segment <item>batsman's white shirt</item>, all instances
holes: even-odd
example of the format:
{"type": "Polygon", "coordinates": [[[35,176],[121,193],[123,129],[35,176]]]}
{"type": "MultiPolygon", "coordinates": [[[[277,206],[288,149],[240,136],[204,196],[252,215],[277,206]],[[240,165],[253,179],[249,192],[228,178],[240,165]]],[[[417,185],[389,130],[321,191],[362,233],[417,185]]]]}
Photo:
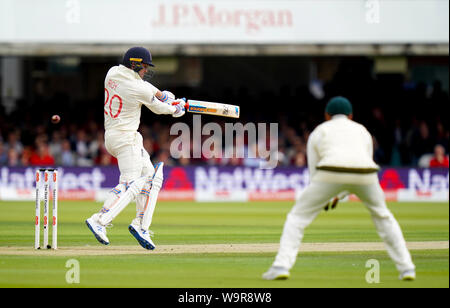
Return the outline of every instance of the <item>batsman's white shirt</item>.
{"type": "Polygon", "coordinates": [[[111,67],[106,76],[104,84],[105,88],[104,116],[105,136],[105,146],[109,153],[118,159],[120,174],[120,182],[123,183],[129,182],[141,176],[153,174],[154,169],[149,156],[143,146],[143,140],[141,134],[137,131],[140,125],[141,107],[145,106],[153,112],[157,114],[173,114],[175,107],[159,101],[155,96],[158,89],[148,82],[141,79],[138,73],[122,65],[111,67]]]}
{"type": "Polygon", "coordinates": [[[295,262],[303,237],[305,228],[309,225],[324,208],[330,199],[343,192],[347,192],[357,195],[368,209],[379,235],[386,245],[387,250],[399,271],[409,270],[415,268],[405,242],[401,229],[393,215],[386,206],[384,194],[378,180],[377,171],[378,167],[373,160],[373,153],[372,138],[369,132],[361,125],[342,115],[337,115],[317,127],[310,135],[307,146],[308,164],[311,182],[304,190],[287,216],[280,242],[280,247],[273,265],[291,269],[295,262]]]}
{"type": "Polygon", "coordinates": [[[156,99],[155,95],[158,89],[148,82],[141,79],[138,73],[122,65],[111,67],[105,78],[105,89],[104,122],[105,130],[133,131],[137,131],[140,123],[141,111],[142,104],[157,114],[173,114],[175,107],[171,106],[156,99]]]}

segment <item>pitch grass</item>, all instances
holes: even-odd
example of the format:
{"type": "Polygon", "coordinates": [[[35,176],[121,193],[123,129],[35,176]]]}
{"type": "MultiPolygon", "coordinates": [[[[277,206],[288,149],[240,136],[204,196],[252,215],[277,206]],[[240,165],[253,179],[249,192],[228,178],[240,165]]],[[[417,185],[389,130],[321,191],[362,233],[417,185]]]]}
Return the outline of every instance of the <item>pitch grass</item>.
{"type": "MultiPolygon", "coordinates": [[[[80,256],[74,258],[80,263],[80,284],[70,284],[66,283],[66,263],[69,257],[38,256],[0,256],[0,287],[142,287],[165,288],[253,288],[384,287],[449,287],[449,260],[448,249],[442,250],[415,250],[411,251],[417,270],[418,279],[411,283],[398,281],[396,268],[385,252],[333,252],[301,253],[288,281],[269,282],[261,280],[261,275],[272,263],[275,254],[196,254],[162,255],[80,256]],[[365,264],[370,258],[380,261],[380,283],[368,284],[364,278],[368,269],[365,264]]],[[[240,243],[275,243],[279,240],[286,215],[292,206],[292,202],[208,203],[176,202],[159,202],[152,225],[156,244],[240,243]]],[[[349,242],[380,241],[367,210],[359,203],[340,203],[337,210],[321,213],[306,231],[304,242],[349,242]]],[[[390,203],[389,207],[399,221],[407,241],[448,241],[449,221],[449,203],[390,203]]],[[[0,246],[34,246],[34,202],[0,202],[0,246]]],[[[59,204],[59,246],[99,245],[84,224],[84,220],[102,207],[100,203],[64,201],[59,204]]],[[[127,226],[135,214],[134,205],[130,205],[114,222],[114,227],[107,230],[112,245],[138,245],[128,232],[127,226]]]]}
{"type": "Polygon", "coordinates": [[[118,287],[179,288],[348,288],[402,288],[407,287],[448,288],[448,251],[437,250],[435,251],[412,251],[417,268],[418,279],[413,282],[404,282],[397,279],[398,273],[388,256],[384,252],[302,253],[291,273],[291,279],[284,281],[264,281],[260,277],[273,260],[273,254],[197,254],[140,256],[132,255],[127,256],[81,257],[74,258],[80,263],[80,284],[70,284],[66,282],[66,263],[70,258],[62,257],[2,256],[0,264],[0,287],[103,287],[114,288],[118,287]],[[366,263],[370,258],[380,261],[380,282],[371,284],[366,282],[365,277],[368,270],[366,263]]]}

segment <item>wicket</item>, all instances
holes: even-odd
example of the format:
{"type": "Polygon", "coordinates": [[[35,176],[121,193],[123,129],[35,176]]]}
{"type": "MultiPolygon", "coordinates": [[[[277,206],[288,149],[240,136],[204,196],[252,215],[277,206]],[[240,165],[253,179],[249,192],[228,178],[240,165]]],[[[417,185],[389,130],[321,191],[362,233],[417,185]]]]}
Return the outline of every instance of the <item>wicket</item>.
{"type": "Polygon", "coordinates": [[[35,249],[40,249],[40,232],[41,198],[41,189],[43,185],[43,197],[44,205],[43,214],[43,228],[44,232],[43,247],[50,249],[50,248],[57,249],[57,226],[58,222],[57,219],[58,197],[58,169],[54,168],[41,168],[36,171],[36,190],[35,219],[35,249]],[[53,201],[52,214],[52,245],[50,246],[48,241],[49,233],[49,204],[50,198],[49,194],[51,185],[52,187],[52,197],[53,201]],[[43,172],[43,178],[40,176],[43,172]],[[53,185],[49,184],[53,181],[53,185]]]}

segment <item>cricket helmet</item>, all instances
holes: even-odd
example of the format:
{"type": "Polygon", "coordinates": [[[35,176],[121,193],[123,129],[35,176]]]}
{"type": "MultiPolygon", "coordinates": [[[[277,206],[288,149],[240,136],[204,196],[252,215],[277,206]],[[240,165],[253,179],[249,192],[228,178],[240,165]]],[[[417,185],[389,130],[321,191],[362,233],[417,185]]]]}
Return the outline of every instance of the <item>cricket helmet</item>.
{"type": "Polygon", "coordinates": [[[325,112],[332,116],[338,114],[343,114],[348,116],[349,115],[353,113],[353,110],[352,105],[348,99],[344,97],[340,96],[338,96],[330,99],[326,106],[325,112]]]}
{"type": "Polygon", "coordinates": [[[142,64],[146,64],[153,67],[155,66],[152,63],[152,58],[151,54],[146,48],[142,47],[133,47],[128,50],[127,51],[124,55],[122,64],[131,69],[139,71],[141,68],[142,70],[142,64]]]}
{"type": "MultiPolygon", "coordinates": [[[[152,63],[152,57],[150,52],[146,48],[142,47],[132,47],[126,52],[123,58],[122,64],[132,70],[138,72],[145,67],[143,64],[147,64],[148,66],[155,67],[152,63]]],[[[146,81],[150,81],[154,74],[153,70],[148,69],[143,78],[146,81]]]]}

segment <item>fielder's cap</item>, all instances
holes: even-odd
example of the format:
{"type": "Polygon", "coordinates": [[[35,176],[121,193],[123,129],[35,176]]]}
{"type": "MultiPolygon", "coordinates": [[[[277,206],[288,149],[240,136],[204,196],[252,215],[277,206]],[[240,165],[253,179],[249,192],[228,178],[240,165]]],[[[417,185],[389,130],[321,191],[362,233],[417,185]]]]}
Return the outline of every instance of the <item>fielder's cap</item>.
{"type": "Polygon", "coordinates": [[[344,97],[340,96],[338,96],[330,99],[326,106],[325,112],[332,116],[338,114],[343,114],[348,116],[348,115],[352,114],[353,110],[352,109],[352,105],[348,99],[344,97]]]}
{"type": "Polygon", "coordinates": [[[127,67],[131,67],[131,66],[130,62],[135,61],[133,62],[138,62],[150,65],[150,66],[154,66],[152,63],[152,58],[151,54],[146,48],[142,47],[131,47],[125,54],[123,58],[123,64],[127,67]]]}

